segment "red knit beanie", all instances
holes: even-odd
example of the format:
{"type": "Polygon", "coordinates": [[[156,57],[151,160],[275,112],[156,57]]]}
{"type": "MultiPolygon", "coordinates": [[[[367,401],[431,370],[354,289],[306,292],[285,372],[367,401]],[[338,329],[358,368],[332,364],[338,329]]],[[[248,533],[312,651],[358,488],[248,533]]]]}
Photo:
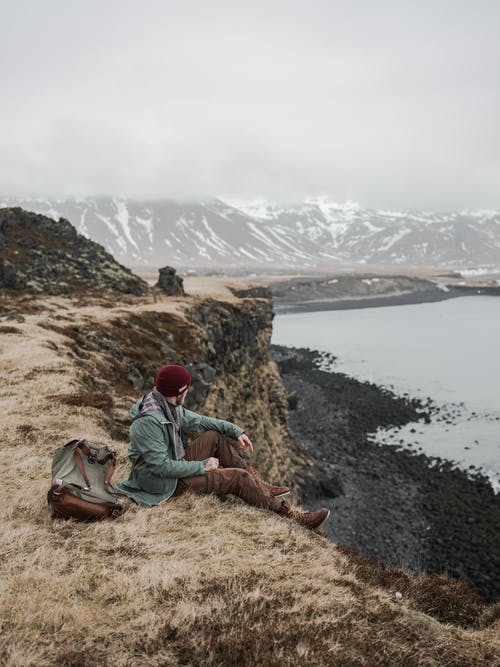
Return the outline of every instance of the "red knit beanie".
{"type": "Polygon", "coordinates": [[[180,365],[171,364],[161,367],[157,375],[155,384],[157,390],[163,395],[167,397],[179,396],[182,393],[191,385],[191,377],[186,368],[180,365]]]}

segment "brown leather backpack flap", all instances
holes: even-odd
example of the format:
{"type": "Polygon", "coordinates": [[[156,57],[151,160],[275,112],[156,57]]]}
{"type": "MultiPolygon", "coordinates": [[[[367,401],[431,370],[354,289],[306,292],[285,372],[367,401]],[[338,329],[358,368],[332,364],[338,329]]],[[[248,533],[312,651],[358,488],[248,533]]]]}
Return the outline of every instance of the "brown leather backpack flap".
{"type": "Polygon", "coordinates": [[[112,503],[93,498],[87,493],[87,500],[77,489],[73,492],[71,486],[62,486],[57,484],[53,484],[48,492],[47,497],[48,503],[52,510],[54,518],[73,518],[83,521],[96,521],[120,516],[128,508],[128,503],[112,503]]]}

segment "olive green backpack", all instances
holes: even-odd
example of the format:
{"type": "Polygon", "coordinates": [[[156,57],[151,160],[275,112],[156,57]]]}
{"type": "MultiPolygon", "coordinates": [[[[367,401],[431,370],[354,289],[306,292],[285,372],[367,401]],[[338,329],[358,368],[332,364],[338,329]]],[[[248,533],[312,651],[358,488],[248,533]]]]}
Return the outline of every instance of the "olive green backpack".
{"type": "Polygon", "coordinates": [[[52,484],[47,496],[49,506],[52,510],[52,518],[73,518],[86,521],[99,520],[118,517],[124,512],[128,504],[128,499],[117,494],[111,482],[116,463],[116,454],[105,445],[93,443],[85,439],[74,439],[54,451],[52,466],[52,484]]]}

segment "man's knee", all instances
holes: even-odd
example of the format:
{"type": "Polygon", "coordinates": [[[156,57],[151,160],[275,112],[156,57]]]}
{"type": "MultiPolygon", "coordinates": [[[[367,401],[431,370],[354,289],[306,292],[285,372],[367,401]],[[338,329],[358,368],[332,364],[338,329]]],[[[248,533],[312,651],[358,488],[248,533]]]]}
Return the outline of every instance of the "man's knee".
{"type": "Polygon", "coordinates": [[[221,434],[218,432],[214,430],[209,430],[204,433],[204,438],[210,442],[217,442],[221,438],[221,434]]]}
{"type": "Polygon", "coordinates": [[[246,470],[239,468],[225,468],[216,470],[208,474],[210,475],[213,487],[217,495],[223,495],[227,493],[237,493],[246,486],[252,484],[253,478],[246,470]]]}

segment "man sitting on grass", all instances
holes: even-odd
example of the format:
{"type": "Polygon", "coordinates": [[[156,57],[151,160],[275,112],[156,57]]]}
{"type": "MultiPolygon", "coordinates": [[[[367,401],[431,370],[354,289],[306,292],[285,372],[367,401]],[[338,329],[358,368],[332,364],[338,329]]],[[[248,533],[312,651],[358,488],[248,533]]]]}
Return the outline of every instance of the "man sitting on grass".
{"type": "Polygon", "coordinates": [[[330,511],[324,508],[314,512],[300,512],[291,508],[279,498],[288,494],[289,489],[264,482],[253,467],[249,465],[235,450],[229,438],[236,440],[242,452],[253,452],[253,445],[242,428],[228,421],[202,416],[183,407],[191,382],[190,374],[185,367],[178,365],[166,365],[161,368],[156,378],[155,389],[143,396],[131,409],[130,445],[128,454],[132,464],[131,476],[117,485],[117,490],[126,495],[139,504],[150,507],[189,491],[199,494],[214,494],[218,496],[234,494],[252,506],[268,509],[311,529],[317,528],[328,518],[330,511]],[[191,432],[202,432],[188,447],[186,435],[191,432]]]}

